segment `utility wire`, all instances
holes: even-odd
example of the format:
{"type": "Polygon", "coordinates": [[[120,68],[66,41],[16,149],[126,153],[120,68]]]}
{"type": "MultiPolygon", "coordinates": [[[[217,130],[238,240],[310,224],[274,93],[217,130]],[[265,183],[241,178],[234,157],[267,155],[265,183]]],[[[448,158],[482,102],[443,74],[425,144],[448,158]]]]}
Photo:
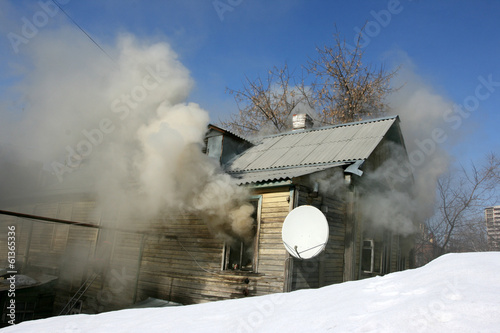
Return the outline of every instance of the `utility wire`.
{"type": "Polygon", "coordinates": [[[184,251],[189,254],[189,255],[193,260],[199,268],[208,273],[216,275],[222,275],[220,274],[222,273],[209,270],[201,266],[194,256],[185,248],[178,238],[178,237],[175,236],[175,238],[184,251]]]}
{"type": "Polygon", "coordinates": [[[115,63],[117,62],[99,45],[83,28],[66,12],[60,5],[56,0],[52,0],[53,3],[70,19],[76,27],[77,27],[94,43],[109,59],[115,63]]]}

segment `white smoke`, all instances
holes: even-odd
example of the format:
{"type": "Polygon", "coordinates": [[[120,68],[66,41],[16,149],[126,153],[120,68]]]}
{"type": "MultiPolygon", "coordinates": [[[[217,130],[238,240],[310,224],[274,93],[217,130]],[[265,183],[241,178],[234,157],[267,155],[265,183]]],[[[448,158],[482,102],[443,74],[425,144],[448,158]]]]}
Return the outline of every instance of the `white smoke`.
{"type": "Polygon", "coordinates": [[[445,120],[445,114],[451,110],[453,103],[443,95],[436,92],[432,85],[425,82],[420,76],[416,74],[414,66],[407,60],[405,64],[401,69],[397,80],[396,85],[404,85],[402,89],[393,95],[390,101],[393,114],[399,114],[401,121],[401,125],[409,160],[409,168],[412,172],[414,179],[414,200],[419,211],[420,219],[429,218],[433,213],[435,204],[437,179],[448,170],[451,158],[445,146],[450,144],[451,136],[447,131],[448,127],[445,120]]]}
{"type": "Polygon", "coordinates": [[[364,185],[367,195],[362,198],[361,208],[371,224],[376,227],[385,227],[398,233],[404,235],[417,231],[415,223],[422,223],[434,213],[436,197],[436,189],[437,179],[448,170],[450,157],[443,146],[449,138],[445,131],[446,125],[444,116],[452,107],[452,102],[439,94],[415,72],[415,68],[406,56],[393,85],[401,88],[392,94],[388,100],[393,114],[399,115],[401,122],[401,128],[406,148],[406,152],[396,145],[390,144],[386,146],[389,158],[378,168],[368,175],[364,185]],[[374,185],[376,180],[387,180],[390,187],[378,187],[374,185]]]}
{"type": "Polygon", "coordinates": [[[217,164],[202,153],[201,149],[209,120],[209,114],[195,103],[185,103],[193,84],[188,71],[181,63],[168,44],[139,41],[131,35],[121,35],[113,45],[102,45],[113,61],[88,40],[79,30],[66,27],[58,30],[42,31],[27,45],[29,61],[23,80],[13,88],[20,99],[17,103],[23,106],[15,120],[1,123],[2,141],[25,148],[20,150],[23,157],[42,162],[46,172],[51,173],[55,182],[46,186],[43,190],[62,188],[97,193],[101,209],[120,213],[119,221],[140,220],[147,227],[147,220],[166,213],[170,216],[185,212],[197,214],[205,220],[214,234],[224,237],[250,237],[252,229],[252,206],[247,203],[248,193],[222,172],[217,164]]]}
{"type": "MultiPolygon", "coordinates": [[[[390,96],[388,101],[393,115],[399,115],[401,121],[400,125],[406,149],[391,142],[386,142],[380,148],[385,159],[375,167],[366,162],[360,167],[364,172],[361,178],[353,180],[359,188],[358,194],[360,200],[356,208],[364,222],[366,228],[373,230],[390,230],[400,235],[407,236],[419,230],[417,225],[432,216],[435,208],[437,179],[448,170],[450,157],[443,146],[451,139],[451,134],[446,132],[447,125],[445,115],[452,109],[452,102],[439,94],[414,71],[414,67],[409,60],[405,58],[393,86],[400,88],[390,96]]],[[[348,190],[342,173],[333,168],[332,170],[315,174],[311,178],[311,187],[315,181],[318,185],[323,194],[342,193],[348,190]]]]}

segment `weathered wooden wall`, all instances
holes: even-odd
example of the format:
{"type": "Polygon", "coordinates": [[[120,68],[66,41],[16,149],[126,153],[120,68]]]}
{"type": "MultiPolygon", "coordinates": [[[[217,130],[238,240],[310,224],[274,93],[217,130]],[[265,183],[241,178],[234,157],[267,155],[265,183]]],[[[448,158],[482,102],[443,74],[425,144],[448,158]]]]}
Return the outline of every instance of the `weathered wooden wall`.
{"type": "Polygon", "coordinates": [[[202,220],[194,216],[188,215],[170,217],[167,221],[155,221],[151,229],[156,230],[157,235],[147,235],[144,242],[141,258],[138,286],[138,299],[143,299],[149,296],[170,300],[186,304],[197,303],[227,298],[238,295],[243,296],[243,290],[248,285],[244,283],[244,277],[221,271],[221,263],[224,243],[211,235],[208,228],[202,220]]]}
{"type": "Polygon", "coordinates": [[[262,275],[268,277],[265,282],[261,284],[260,290],[257,290],[257,295],[284,291],[286,264],[288,254],[282,242],[281,232],[284,220],[288,214],[292,205],[289,203],[294,200],[291,196],[290,187],[285,186],[273,189],[265,189],[255,190],[253,194],[262,196],[262,202],[260,222],[260,230],[258,242],[258,259],[257,272],[262,275]]]}
{"type": "MultiPolygon", "coordinates": [[[[147,226],[139,232],[110,230],[27,220],[6,216],[0,216],[0,228],[5,231],[9,225],[16,225],[16,253],[19,266],[25,271],[35,270],[59,276],[55,308],[56,314],[75,292],[95,271],[99,274],[85,295],[82,310],[91,313],[121,308],[150,297],[154,297],[187,304],[273,293],[306,288],[314,288],[345,281],[346,260],[351,261],[353,268],[352,279],[366,277],[360,272],[361,244],[364,236],[362,218],[354,204],[349,217],[345,195],[312,194],[308,179],[303,179],[292,186],[255,188],[252,193],[260,199],[260,211],[256,249],[257,260],[253,272],[221,269],[225,242],[214,237],[200,217],[189,215],[171,215],[162,220],[136,221],[132,224],[147,226]],[[281,232],[284,219],[294,205],[312,205],[322,210],[327,218],[330,231],[328,244],[324,252],[313,260],[302,261],[290,258],[282,243],[281,232]],[[346,238],[347,228],[352,221],[350,238],[346,238]],[[346,258],[347,241],[352,251],[346,258]]],[[[22,205],[2,206],[7,209],[56,218],[107,226],[122,226],[119,218],[100,211],[94,199],[89,196],[53,196],[31,201],[22,205]]],[[[369,276],[380,273],[384,246],[390,255],[389,271],[396,271],[399,257],[409,255],[402,252],[398,239],[375,238],[375,272],[369,276]]],[[[6,233],[0,232],[0,247],[6,248],[6,233]]],[[[0,251],[0,261],[6,263],[6,251],[0,251]]],[[[405,245],[405,252],[412,247],[405,245]]]]}
{"type": "Polygon", "coordinates": [[[153,227],[166,236],[160,237],[147,237],[143,251],[138,284],[139,299],[150,296],[172,300],[186,304],[241,297],[249,295],[261,295],[283,291],[286,252],[281,242],[281,228],[284,218],[289,212],[288,196],[290,190],[286,187],[272,190],[256,190],[253,194],[261,197],[261,210],[257,249],[257,264],[255,272],[249,272],[233,270],[221,271],[224,243],[211,235],[207,227],[201,219],[190,216],[172,218],[166,223],[158,223],[153,227]]]}
{"type": "Polygon", "coordinates": [[[323,211],[327,219],[329,227],[329,237],[327,245],[323,253],[314,258],[306,260],[293,259],[293,270],[291,290],[295,290],[309,288],[316,288],[335,283],[339,283],[343,281],[345,241],[346,226],[345,223],[345,204],[340,195],[328,194],[312,194],[312,189],[304,184],[307,184],[307,179],[302,179],[296,189],[298,197],[297,206],[306,205],[311,205],[323,211]]]}
{"type": "MultiPolygon", "coordinates": [[[[56,314],[95,271],[99,274],[83,297],[83,312],[97,312],[129,306],[148,297],[155,297],[187,304],[273,293],[283,291],[285,265],[287,254],[281,242],[281,229],[283,221],[289,211],[289,201],[290,191],[288,186],[276,189],[256,190],[254,194],[261,197],[259,234],[257,248],[258,259],[255,272],[221,270],[224,242],[214,237],[201,218],[191,215],[173,215],[161,220],[153,220],[145,232],[133,232],[91,228],[0,216],[0,229],[15,223],[17,230],[17,253],[26,271],[35,269],[59,276],[58,291],[55,307],[56,314]]],[[[14,211],[20,211],[31,214],[94,224],[107,224],[93,199],[72,197],[51,197],[20,207],[10,207],[14,211]]],[[[0,246],[5,246],[6,239],[1,238],[0,246]]]]}

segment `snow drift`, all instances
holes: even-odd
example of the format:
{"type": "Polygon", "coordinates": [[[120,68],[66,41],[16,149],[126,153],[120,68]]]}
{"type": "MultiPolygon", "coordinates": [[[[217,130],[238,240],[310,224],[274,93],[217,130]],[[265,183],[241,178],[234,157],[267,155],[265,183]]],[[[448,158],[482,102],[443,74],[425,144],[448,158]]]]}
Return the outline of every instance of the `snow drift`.
{"type": "Polygon", "coordinates": [[[309,290],[304,290],[288,293],[178,307],[122,310],[94,315],[74,315],[27,322],[6,328],[4,332],[69,332],[73,333],[88,332],[276,332],[488,332],[497,332],[500,325],[500,252],[449,254],[437,259],[422,268],[389,274],[385,276],[350,282],[309,290]]]}

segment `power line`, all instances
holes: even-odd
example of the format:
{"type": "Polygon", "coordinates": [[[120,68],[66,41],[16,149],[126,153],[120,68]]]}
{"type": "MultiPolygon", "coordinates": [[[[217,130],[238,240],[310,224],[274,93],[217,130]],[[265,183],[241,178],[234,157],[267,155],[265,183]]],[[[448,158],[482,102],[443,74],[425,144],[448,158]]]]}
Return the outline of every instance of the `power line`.
{"type": "Polygon", "coordinates": [[[76,27],[77,27],[94,43],[109,59],[115,63],[117,62],[99,45],[83,28],[66,12],[60,5],[56,0],[52,0],[53,3],[70,19],[76,27]]]}
{"type": "Polygon", "coordinates": [[[48,217],[39,216],[30,214],[28,214],[17,212],[2,210],[0,210],[0,215],[5,215],[34,220],[50,222],[66,224],[79,226],[86,227],[101,229],[102,227],[98,225],[88,223],[78,222],[60,219],[48,217]]]}

